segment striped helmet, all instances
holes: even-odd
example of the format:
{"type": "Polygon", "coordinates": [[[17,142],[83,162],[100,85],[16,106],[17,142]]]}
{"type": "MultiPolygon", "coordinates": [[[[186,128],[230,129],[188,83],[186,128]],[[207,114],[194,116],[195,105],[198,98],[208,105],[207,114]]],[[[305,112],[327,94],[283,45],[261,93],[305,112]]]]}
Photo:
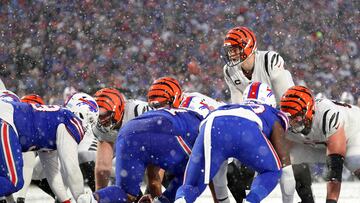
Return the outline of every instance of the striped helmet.
{"type": "Polygon", "coordinates": [[[21,98],[21,102],[32,104],[36,104],[45,105],[45,102],[44,101],[39,95],[35,94],[29,94],[27,95],[26,95],[21,98]]]}
{"type": "Polygon", "coordinates": [[[243,101],[246,102],[253,102],[262,104],[266,104],[273,107],[274,108],[276,108],[276,102],[275,97],[271,89],[266,83],[254,82],[249,85],[248,85],[244,91],[243,96],[243,101]]]}
{"type": "Polygon", "coordinates": [[[151,107],[156,108],[165,107],[163,106],[169,105],[176,108],[180,105],[182,98],[182,90],[177,80],[171,77],[163,77],[154,81],[152,85],[150,86],[147,97],[148,98],[148,102],[151,107]]]}
{"type": "Polygon", "coordinates": [[[314,101],[314,97],[311,91],[307,88],[303,86],[293,86],[286,91],[283,95],[280,101],[280,109],[288,115],[290,119],[290,130],[296,133],[303,132],[304,129],[308,131],[311,127],[311,124],[314,113],[314,107],[315,103],[314,101]]]}
{"type": "Polygon", "coordinates": [[[226,35],[223,46],[224,50],[224,58],[228,66],[234,66],[239,64],[243,62],[252,54],[253,54],[257,47],[256,46],[256,37],[255,35],[249,28],[245,27],[235,27],[230,30],[226,35]]]}
{"type": "Polygon", "coordinates": [[[113,88],[105,88],[101,89],[95,93],[94,97],[99,107],[100,114],[99,115],[99,124],[103,126],[109,127],[112,129],[117,129],[121,126],[123,118],[125,106],[125,98],[117,89],[113,88]]]}

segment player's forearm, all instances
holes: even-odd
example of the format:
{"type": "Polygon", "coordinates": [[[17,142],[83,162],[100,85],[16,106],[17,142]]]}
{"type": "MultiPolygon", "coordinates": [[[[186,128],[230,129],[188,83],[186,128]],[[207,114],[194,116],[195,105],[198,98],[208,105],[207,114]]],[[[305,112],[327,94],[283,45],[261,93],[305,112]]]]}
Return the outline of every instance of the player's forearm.
{"type": "Polygon", "coordinates": [[[98,146],[96,158],[95,169],[95,182],[96,190],[106,187],[108,184],[110,179],[112,168],[113,148],[113,143],[104,141],[100,141],[99,143],[98,141],[98,146]]]}
{"type": "Polygon", "coordinates": [[[96,190],[102,189],[103,188],[107,186],[108,186],[109,181],[111,173],[111,172],[110,168],[109,170],[100,169],[97,167],[95,167],[95,184],[96,190]]]}
{"type": "Polygon", "coordinates": [[[62,176],[59,169],[58,162],[58,157],[56,151],[51,151],[53,152],[38,152],[41,163],[41,164],[44,168],[44,173],[45,171],[47,181],[51,189],[59,200],[62,201],[69,199],[69,198],[66,191],[65,185],[64,185],[62,176]]]}
{"type": "Polygon", "coordinates": [[[291,165],[290,157],[289,143],[288,144],[289,141],[285,138],[284,131],[281,126],[277,121],[274,125],[273,130],[273,132],[270,138],[270,140],[275,150],[281,161],[283,167],[291,165]]]}
{"type": "Polygon", "coordinates": [[[62,168],[62,174],[66,179],[67,186],[69,187],[72,194],[76,200],[80,195],[84,193],[84,188],[83,177],[79,165],[77,153],[78,153],[77,143],[69,133],[64,125],[59,125],[57,132],[57,137],[56,141],[58,154],[59,158],[62,168]]]}
{"type": "Polygon", "coordinates": [[[164,175],[165,171],[162,169],[158,167],[151,165],[147,167],[148,184],[149,193],[150,193],[152,197],[160,196],[162,193],[162,183],[161,185],[164,175]]]}
{"type": "Polygon", "coordinates": [[[330,200],[335,200],[337,201],[339,197],[341,186],[341,182],[335,181],[329,181],[327,184],[327,198],[325,199],[330,200]]]}

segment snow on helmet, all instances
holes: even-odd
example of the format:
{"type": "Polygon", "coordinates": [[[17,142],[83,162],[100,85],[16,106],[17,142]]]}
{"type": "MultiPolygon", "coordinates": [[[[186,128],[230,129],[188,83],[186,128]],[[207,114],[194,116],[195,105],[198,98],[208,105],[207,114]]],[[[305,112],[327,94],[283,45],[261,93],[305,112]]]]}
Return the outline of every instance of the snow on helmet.
{"type": "Polygon", "coordinates": [[[89,95],[85,93],[76,93],[71,96],[68,99],[64,105],[67,108],[75,114],[82,122],[83,126],[86,130],[86,131],[91,129],[96,123],[98,118],[99,112],[99,108],[94,98],[89,95]]]}
{"type": "Polygon", "coordinates": [[[276,108],[276,102],[275,97],[271,89],[267,84],[258,82],[252,82],[251,84],[247,86],[243,94],[243,101],[246,102],[253,102],[262,104],[266,104],[275,108],[276,108]]]}
{"type": "Polygon", "coordinates": [[[6,90],[0,90],[0,100],[8,102],[20,102],[20,98],[14,93],[12,91],[6,90]]]}

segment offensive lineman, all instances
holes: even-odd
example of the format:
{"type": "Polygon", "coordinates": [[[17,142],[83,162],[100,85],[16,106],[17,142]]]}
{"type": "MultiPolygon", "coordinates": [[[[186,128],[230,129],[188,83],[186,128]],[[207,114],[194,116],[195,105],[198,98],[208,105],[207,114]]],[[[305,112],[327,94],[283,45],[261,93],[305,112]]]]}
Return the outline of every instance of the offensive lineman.
{"type": "MultiPolygon", "coordinates": [[[[22,187],[24,183],[22,171],[23,164],[21,152],[32,151],[38,151],[40,159],[43,164],[48,181],[53,190],[60,184],[63,184],[58,163],[59,159],[70,190],[74,198],[79,200],[84,193],[84,187],[81,172],[78,166],[78,161],[77,156],[73,156],[77,151],[77,145],[82,139],[86,130],[87,115],[83,114],[80,118],[78,112],[72,112],[59,106],[51,106],[28,104],[19,102],[19,98],[14,94],[6,94],[1,96],[6,102],[0,100],[0,107],[1,129],[0,136],[2,144],[0,148],[0,180],[0,196],[4,196],[9,195],[17,191],[22,187]]],[[[83,98],[83,100],[77,101],[77,105],[84,105],[90,111],[97,111],[95,101],[91,101],[92,98],[83,98]],[[93,102],[93,105],[88,104],[93,102]]],[[[61,199],[61,201],[66,201],[66,199],[61,199]]]]}
{"type": "MultiPolygon", "coordinates": [[[[178,107],[190,109],[200,114],[205,118],[211,111],[225,104],[225,103],[215,100],[207,96],[197,92],[183,92],[178,81],[174,78],[170,77],[161,77],[154,81],[150,87],[148,93],[148,101],[149,105],[155,108],[164,108],[162,107],[178,108],[178,107]]],[[[227,203],[231,201],[228,196],[226,174],[227,167],[223,167],[222,166],[220,171],[213,180],[212,186],[210,184],[211,192],[215,191],[215,194],[211,194],[217,198],[216,202],[227,203]]],[[[227,160],[224,163],[225,166],[227,165],[227,160]]],[[[161,188],[161,183],[157,185],[161,188]]]]}
{"type": "Polygon", "coordinates": [[[255,203],[259,202],[269,194],[277,184],[282,172],[282,166],[288,166],[290,163],[289,155],[285,145],[285,138],[284,133],[287,128],[287,117],[273,107],[256,102],[257,98],[272,99],[274,104],[275,100],[270,89],[266,85],[261,87],[255,83],[254,88],[249,91],[250,98],[254,101],[247,100],[248,103],[244,105],[235,104],[222,106],[210,113],[200,126],[200,133],[194,146],[187,168],[184,184],[178,189],[176,198],[178,203],[192,203],[201,194],[205,187],[218,171],[222,162],[230,157],[236,158],[259,173],[254,180],[250,192],[246,198],[246,201],[255,203]]]}
{"type": "Polygon", "coordinates": [[[301,86],[294,86],[287,90],[281,99],[280,106],[282,111],[288,114],[290,119],[289,138],[301,144],[295,145],[292,149],[291,154],[293,162],[307,162],[311,163],[326,162],[328,170],[327,178],[327,192],[326,203],[336,203],[338,200],[341,186],[342,176],[343,164],[360,179],[360,107],[323,98],[315,100],[312,93],[308,88],[301,86]]]}
{"type": "Polygon", "coordinates": [[[96,190],[103,188],[108,186],[113,165],[112,162],[114,155],[114,145],[115,141],[118,136],[118,132],[121,127],[130,120],[151,109],[146,102],[138,100],[125,100],[125,97],[117,90],[113,88],[103,88],[95,93],[94,97],[99,107],[99,118],[97,124],[93,128],[94,135],[98,138],[98,142],[95,167],[95,180],[96,190]]]}
{"type": "Polygon", "coordinates": [[[175,176],[164,193],[155,199],[155,202],[169,203],[174,201],[176,189],[182,184],[185,169],[191,149],[198,135],[198,127],[203,118],[202,116],[193,111],[180,108],[165,108],[159,110],[147,112],[128,122],[121,128],[116,144],[116,185],[107,187],[99,190],[94,193],[94,197],[83,202],[94,202],[94,198],[100,202],[123,203],[130,202],[134,202],[140,191],[140,185],[146,168],[150,165],[156,166],[170,172],[175,176]]]}

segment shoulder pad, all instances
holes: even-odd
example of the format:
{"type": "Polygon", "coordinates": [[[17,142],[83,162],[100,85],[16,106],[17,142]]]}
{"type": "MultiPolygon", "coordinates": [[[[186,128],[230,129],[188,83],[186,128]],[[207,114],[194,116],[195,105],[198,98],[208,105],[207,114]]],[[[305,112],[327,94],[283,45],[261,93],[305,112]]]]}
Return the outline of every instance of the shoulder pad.
{"type": "Polygon", "coordinates": [[[85,131],[80,120],[74,116],[75,117],[69,118],[69,124],[68,122],[65,126],[68,131],[73,137],[78,144],[80,143],[83,138],[85,134],[85,131]]]}
{"type": "Polygon", "coordinates": [[[342,114],[339,108],[329,100],[325,99],[321,100],[316,103],[316,110],[315,114],[319,114],[316,118],[320,119],[321,126],[320,126],[323,133],[326,137],[328,137],[335,133],[342,124],[343,123],[343,119],[342,114]]]}

